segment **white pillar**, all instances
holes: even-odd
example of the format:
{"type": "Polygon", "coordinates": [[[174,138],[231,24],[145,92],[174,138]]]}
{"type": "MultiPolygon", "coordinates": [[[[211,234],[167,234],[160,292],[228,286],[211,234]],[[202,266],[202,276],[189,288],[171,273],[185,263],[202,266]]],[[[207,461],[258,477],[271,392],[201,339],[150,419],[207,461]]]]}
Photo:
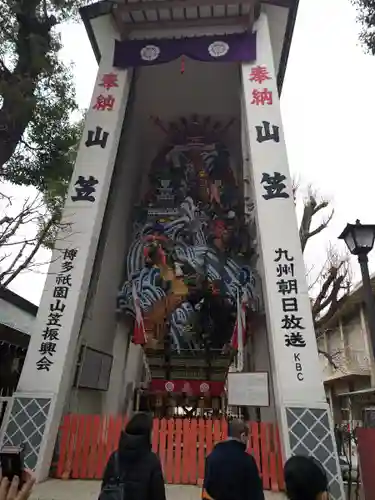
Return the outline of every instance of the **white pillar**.
{"type": "Polygon", "coordinates": [[[59,235],[53,255],[36,323],[17,390],[14,396],[9,418],[3,428],[3,444],[17,445],[26,442],[25,465],[36,472],[37,481],[43,480],[48,474],[64,404],[74,376],[78,337],[93,265],[104,214],[130,87],[131,75],[126,69],[121,71],[112,67],[115,33],[107,19],[103,18],[103,44],[100,64],[91,103],[86,118],[85,126],[63,214],[63,221],[70,226],[59,235]]]}
{"type": "Polygon", "coordinates": [[[258,249],[262,266],[264,299],[266,311],[274,390],[281,437],[286,458],[292,454],[311,454],[321,461],[328,474],[332,496],[337,499],[344,498],[342,481],[334,438],[331,418],[325,395],[318,356],[302,253],[300,244],[290,175],[283,134],[279,101],[267,17],[263,12],[256,24],[257,36],[257,61],[242,64],[242,80],[244,119],[250,151],[250,161],[247,166],[251,180],[256,207],[258,249]]]}

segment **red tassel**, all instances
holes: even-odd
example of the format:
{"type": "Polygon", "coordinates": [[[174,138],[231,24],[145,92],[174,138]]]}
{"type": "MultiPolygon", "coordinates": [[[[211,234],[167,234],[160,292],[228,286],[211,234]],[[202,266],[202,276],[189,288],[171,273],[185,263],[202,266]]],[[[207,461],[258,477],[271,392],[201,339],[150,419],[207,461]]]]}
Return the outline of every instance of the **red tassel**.
{"type": "Polygon", "coordinates": [[[185,58],[186,57],[182,56],[181,61],[181,74],[184,74],[185,70],[185,58]]]}

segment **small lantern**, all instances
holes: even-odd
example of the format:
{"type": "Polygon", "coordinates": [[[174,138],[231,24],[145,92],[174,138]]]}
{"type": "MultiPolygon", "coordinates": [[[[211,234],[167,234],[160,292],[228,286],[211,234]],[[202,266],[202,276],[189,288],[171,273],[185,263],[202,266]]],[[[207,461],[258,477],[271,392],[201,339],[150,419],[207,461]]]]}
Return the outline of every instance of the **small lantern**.
{"type": "Polygon", "coordinates": [[[372,249],[374,245],[375,233],[375,225],[362,225],[358,219],[355,224],[348,224],[342,233],[338,238],[344,240],[351,254],[356,255],[367,255],[372,249]]]}

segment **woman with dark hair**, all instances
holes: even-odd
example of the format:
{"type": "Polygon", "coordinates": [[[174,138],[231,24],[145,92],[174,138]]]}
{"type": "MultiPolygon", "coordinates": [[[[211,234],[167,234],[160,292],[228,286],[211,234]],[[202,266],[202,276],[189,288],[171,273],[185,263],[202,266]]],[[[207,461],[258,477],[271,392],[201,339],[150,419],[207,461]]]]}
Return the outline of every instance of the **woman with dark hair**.
{"type": "Polygon", "coordinates": [[[122,489],[122,497],[125,500],[165,500],[165,485],[160,461],[158,457],[151,449],[152,416],[146,413],[137,413],[129,421],[124,431],[122,431],[119,441],[118,450],[113,453],[109,459],[103,476],[101,496],[106,497],[108,495],[102,495],[107,486],[120,481],[122,489]]]}
{"type": "Polygon", "coordinates": [[[284,466],[284,475],[287,497],[291,500],[328,500],[328,482],[326,474],[320,462],[311,457],[303,456],[293,456],[287,460],[284,466]]]}

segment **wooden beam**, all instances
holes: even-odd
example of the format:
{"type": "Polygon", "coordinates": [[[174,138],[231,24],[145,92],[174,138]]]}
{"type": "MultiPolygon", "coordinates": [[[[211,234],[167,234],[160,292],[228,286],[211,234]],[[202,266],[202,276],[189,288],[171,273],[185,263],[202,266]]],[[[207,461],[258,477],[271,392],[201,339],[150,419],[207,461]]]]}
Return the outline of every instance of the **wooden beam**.
{"type": "Polygon", "coordinates": [[[253,5],[255,0],[160,0],[140,1],[124,3],[120,0],[114,0],[117,4],[116,7],[122,12],[129,12],[153,10],[170,9],[181,8],[202,7],[207,6],[211,7],[217,6],[248,5],[253,5]]]}
{"type": "Polygon", "coordinates": [[[262,3],[268,4],[281,7],[290,8],[292,3],[292,0],[261,0],[262,3]]]}
{"type": "Polygon", "coordinates": [[[253,3],[250,7],[249,13],[248,16],[248,26],[247,28],[249,32],[252,32],[254,24],[255,17],[254,14],[254,7],[253,3]]]}
{"type": "MultiPolygon", "coordinates": [[[[193,1],[193,4],[189,4],[191,0],[149,0],[151,1],[143,0],[130,1],[128,0],[112,0],[113,3],[125,8],[125,11],[138,11],[154,9],[169,8],[164,6],[168,3],[172,3],[174,8],[175,7],[204,6],[217,6],[224,5],[228,6],[241,4],[246,5],[252,4],[254,0],[201,0],[193,1]],[[182,4],[184,5],[177,5],[182,4]]],[[[263,3],[288,8],[290,8],[291,0],[260,0],[263,3]]]]}
{"type": "Polygon", "coordinates": [[[244,16],[222,17],[178,20],[166,20],[130,23],[122,21],[121,23],[117,20],[116,24],[123,39],[127,38],[131,32],[137,31],[158,30],[169,30],[185,28],[190,28],[210,26],[220,27],[235,26],[240,26],[245,28],[248,26],[249,20],[248,15],[244,16]]]}
{"type": "MultiPolygon", "coordinates": [[[[189,28],[211,26],[219,27],[234,26],[243,26],[245,29],[248,25],[249,20],[248,16],[239,16],[233,17],[202,18],[196,19],[156,21],[131,23],[122,23],[125,38],[131,32],[137,31],[158,30],[169,30],[185,28],[189,28]]],[[[165,36],[167,37],[167,32],[165,36]]]]}
{"type": "Polygon", "coordinates": [[[122,18],[121,14],[118,10],[118,9],[114,8],[111,12],[111,22],[112,22],[115,29],[120,35],[120,37],[121,41],[122,41],[128,37],[128,30],[122,18]]]}
{"type": "Polygon", "coordinates": [[[253,3],[250,8],[248,18],[248,32],[252,32],[254,27],[254,23],[258,20],[260,13],[261,6],[260,5],[260,0],[253,0],[253,3]]]}

